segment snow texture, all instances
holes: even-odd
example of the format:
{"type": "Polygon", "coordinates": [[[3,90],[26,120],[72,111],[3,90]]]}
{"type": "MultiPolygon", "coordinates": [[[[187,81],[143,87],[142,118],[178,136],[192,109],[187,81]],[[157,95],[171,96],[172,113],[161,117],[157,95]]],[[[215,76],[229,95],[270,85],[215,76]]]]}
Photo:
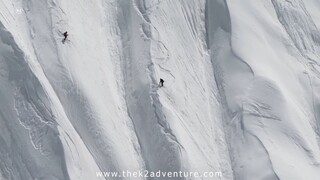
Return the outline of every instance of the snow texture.
{"type": "Polygon", "coordinates": [[[0,0],[0,180],[69,180],[118,179],[155,179],[151,178],[116,177],[110,178],[97,177],[96,172],[148,171],[179,172],[222,172],[222,177],[198,178],[169,178],[175,179],[272,180],[320,180],[320,1],[316,0],[24,0],[0,0]],[[69,33],[67,41],[62,43],[64,31],[69,33]],[[164,87],[158,87],[160,77],[164,80],[164,87]]]}

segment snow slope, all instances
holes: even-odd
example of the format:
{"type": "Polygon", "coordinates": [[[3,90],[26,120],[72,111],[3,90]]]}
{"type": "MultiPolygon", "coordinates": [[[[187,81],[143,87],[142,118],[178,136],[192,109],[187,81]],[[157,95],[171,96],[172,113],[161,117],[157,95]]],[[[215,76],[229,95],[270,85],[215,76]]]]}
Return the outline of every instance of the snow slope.
{"type": "Polygon", "coordinates": [[[319,128],[320,124],[320,69],[319,65],[320,43],[320,3],[316,0],[245,0],[241,1],[225,0],[112,0],[108,1],[72,0],[0,0],[0,179],[11,180],[47,179],[51,180],[74,179],[219,179],[255,180],[300,179],[316,180],[320,178],[319,128]],[[145,171],[143,170],[169,172],[222,172],[222,177],[184,177],[169,178],[97,177],[97,172],[145,171]],[[63,44],[61,34],[67,30],[69,34],[68,40],[63,44]],[[166,80],[162,89],[157,86],[159,78],[166,80]]]}

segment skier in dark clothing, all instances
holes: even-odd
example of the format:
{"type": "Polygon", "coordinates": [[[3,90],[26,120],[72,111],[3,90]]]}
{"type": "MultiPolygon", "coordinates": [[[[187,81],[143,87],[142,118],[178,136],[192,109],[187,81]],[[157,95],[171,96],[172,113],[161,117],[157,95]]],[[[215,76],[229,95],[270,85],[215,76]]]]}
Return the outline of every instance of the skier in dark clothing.
{"type": "Polygon", "coordinates": [[[161,78],[160,77],[159,87],[163,87],[164,80],[161,78]]]}
{"type": "Polygon", "coordinates": [[[68,36],[69,35],[67,31],[63,33],[64,39],[62,40],[63,44],[66,40],[68,36]]]}

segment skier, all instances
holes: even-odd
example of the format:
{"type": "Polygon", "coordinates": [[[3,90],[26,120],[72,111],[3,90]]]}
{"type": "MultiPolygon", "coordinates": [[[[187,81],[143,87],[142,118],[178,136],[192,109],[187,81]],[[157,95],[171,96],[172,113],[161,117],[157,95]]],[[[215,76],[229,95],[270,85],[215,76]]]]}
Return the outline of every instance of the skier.
{"type": "Polygon", "coordinates": [[[161,78],[160,77],[159,87],[163,87],[164,80],[161,78]]]}
{"type": "Polygon", "coordinates": [[[68,36],[69,35],[67,31],[63,33],[64,39],[62,40],[63,44],[66,40],[68,36]]]}

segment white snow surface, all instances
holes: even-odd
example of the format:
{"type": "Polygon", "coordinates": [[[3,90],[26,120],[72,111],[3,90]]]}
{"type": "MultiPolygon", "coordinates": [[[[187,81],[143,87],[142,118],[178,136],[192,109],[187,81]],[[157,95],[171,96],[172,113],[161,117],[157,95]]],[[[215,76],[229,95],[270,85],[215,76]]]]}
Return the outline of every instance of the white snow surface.
{"type": "Polygon", "coordinates": [[[282,180],[320,180],[320,0],[0,0],[0,180],[69,180],[118,179],[165,179],[282,180]],[[221,172],[223,177],[179,177],[175,178],[161,177],[156,178],[140,177],[98,177],[96,172],[146,171],[153,172],[221,172]],[[62,44],[63,34],[66,30],[70,34],[66,42],[62,44]],[[165,79],[164,87],[158,87],[159,78],[165,79]]]}

